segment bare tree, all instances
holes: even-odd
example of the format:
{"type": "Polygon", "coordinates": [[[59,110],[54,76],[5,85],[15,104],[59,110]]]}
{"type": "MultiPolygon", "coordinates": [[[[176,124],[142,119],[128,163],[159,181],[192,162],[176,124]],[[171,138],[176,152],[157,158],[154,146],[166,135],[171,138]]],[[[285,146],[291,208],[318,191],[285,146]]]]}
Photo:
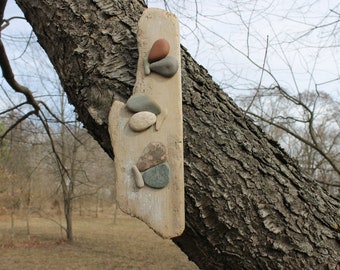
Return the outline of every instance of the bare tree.
{"type": "MultiPolygon", "coordinates": [[[[13,234],[14,232],[14,215],[22,209],[29,210],[25,206],[29,206],[30,188],[30,168],[32,164],[31,160],[26,154],[29,148],[28,144],[32,141],[32,136],[26,127],[32,126],[32,122],[26,122],[24,123],[20,123],[17,127],[12,129],[9,134],[8,139],[1,142],[0,151],[0,163],[3,167],[4,175],[8,183],[4,182],[3,188],[7,189],[7,195],[9,199],[9,206],[5,204],[2,204],[9,209],[11,216],[11,226],[13,234]]],[[[0,118],[3,127],[2,130],[6,130],[6,127],[10,126],[16,116],[12,113],[8,118],[0,118]]],[[[29,238],[29,229],[28,212],[26,212],[27,230],[27,235],[29,238]]],[[[34,131],[34,128],[30,129],[34,131]]]]}
{"type": "Polygon", "coordinates": [[[272,89],[263,89],[257,93],[256,98],[251,97],[245,98],[245,104],[249,104],[252,98],[252,105],[248,113],[258,119],[261,125],[275,140],[279,140],[281,144],[286,148],[290,155],[296,158],[304,169],[307,172],[324,185],[331,190],[334,195],[337,195],[336,188],[338,184],[339,175],[339,138],[340,134],[339,129],[339,103],[333,100],[331,96],[325,93],[313,92],[308,91],[301,93],[297,96],[290,95],[275,87],[272,89]]]}
{"type": "MultiPolygon", "coordinates": [[[[16,105],[9,96],[7,96],[11,104],[8,109],[0,112],[0,115],[8,115],[9,113],[13,116],[11,120],[4,130],[0,134],[0,140],[2,141],[9,135],[12,137],[13,132],[17,130],[24,121],[35,116],[35,121],[39,121],[42,125],[44,129],[43,131],[39,130],[36,134],[40,133],[42,137],[46,135],[49,139],[52,150],[51,154],[54,156],[58,169],[63,197],[66,226],[65,230],[67,239],[73,241],[72,218],[72,214],[74,191],[76,164],[77,160],[76,156],[79,145],[78,140],[74,135],[79,131],[79,127],[75,125],[75,130],[71,132],[66,115],[67,107],[65,93],[60,88],[60,84],[52,79],[48,80],[48,87],[42,78],[44,73],[37,74],[37,78],[45,89],[48,96],[59,96],[61,105],[56,107],[60,112],[54,112],[48,104],[42,99],[38,99],[29,88],[18,83],[15,77],[2,40],[0,42],[0,62],[4,77],[9,86],[18,93],[22,93],[26,100],[16,105]],[[53,133],[55,128],[51,126],[51,124],[55,126],[55,122],[61,124],[60,135],[60,151],[59,151],[56,137],[53,133]],[[66,132],[70,132],[73,144],[67,145],[66,132]],[[59,93],[56,95],[51,94],[48,88],[52,89],[54,88],[59,89],[59,93]],[[71,146],[71,153],[67,153],[67,146],[71,146]]],[[[8,27],[11,20],[17,18],[3,19],[3,13],[7,1],[2,1],[0,6],[2,26],[1,31],[8,27]]],[[[28,211],[30,207],[31,175],[27,169],[28,177],[28,192],[26,202],[28,211]]],[[[44,66],[41,60],[36,60],[37,55],[32,57],[32,62],[37,66],[43,67],[44,66]]],[[[18,162],[18,155],[11,161],[16,164],[26,164],[27,162],[18,162]]],[[[29,222],[28,217],[29,213],[27,213],[27,231],[29,235],[29,222]]],[[[56,105],[56,101],[51,97],[52,105],[56,105]]],[[[26,143],[38,143],[32,141],[30,142],[26,139],[26,143]]],[[[16,142],[17,149],[20,144],[16,142]]],[[[21,137],[26,136],[22,132],[21,137]]],[[[32,35],[30,35],[30,40],[32,39],[32,35]]],[[[30,131],[34,131],[33,127],[30,131]]]]}

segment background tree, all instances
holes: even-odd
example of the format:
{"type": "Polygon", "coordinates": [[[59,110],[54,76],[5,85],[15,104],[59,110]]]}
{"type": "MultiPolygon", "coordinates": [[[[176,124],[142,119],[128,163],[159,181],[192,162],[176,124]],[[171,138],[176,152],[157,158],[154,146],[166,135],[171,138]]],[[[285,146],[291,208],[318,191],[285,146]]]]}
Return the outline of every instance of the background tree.
{"type": "MultiPolygon", "coordinates": [[[[212,80],[205,70],[196,63],[184,48],[182,52],[183,96],[185,147],[186,206],[187,217],[185,234],[173,240],[201,267],[213,269],[273,269],[301,267],[317,268],[324,267],[335,269],[339,261],[338,235],[339,225],[339,202],[330,197],[307,175],[295,164],[275,142],[267,138],[222,91],[212,80]]],[[[125,100],[131,94],[138,55],[136,49],[136,24],[144,6],[142,2],[100,1],[85,3],[70,1],[18,1],[21,7],[56,69],[70,101],[74,104],[81,121],[112,158],[114,156],[107,130],[107,115],[113,99],[125,100]],[[58,40],[64,46],[54,46],[58,40]]]]}
{"type": "MultiPolygon", "coordinates": [[[[39,90],[34,92],[27,88],[18,84],[15,79],[2,43],[2,67],[7,81],[20,92],[24,93],[23,98],[10,93],[8,85],[5,80],[1,82],[1,88],[5,96],[1,98],[1,107],[5,108],[0,114],[4,123],[0,133],[1,142],[6,145],[2,150],[8,149],[7,153],[1,153],[7,158],[1,162],[11,173],[18,174],[17,185],[21,184],[20,188],[22,195],[20,199],[21,205],[15,210],[20,210],[25,204],[27,213],[27,231],[29,236],[29,218],[30,212],[34,212],[54,220],[46,210],[47,205],[51,200],[64,207],[66,226],[59,225],[66,230],[66,235],[69,240],[73,240],[72,221],[73,200],[82,196],[97,197],[96,192],[101,188],[112,190],[112,183],[100,180],[103,178],[112,179],[112,172],[108,169],[100,170],[101,177],[97,177],[98,183],[90,185],[90,180],[87,176],[88,156],[97,158],[97,161],[105,161],[96,148],[91,146],[92,153],[82,151],[81,155],[77,154],[81,148],[90,146],[89,137],[82,131],[78,122],[74,121],[74,114],[66,102],[66,98],[51,64],[47,63],[31,32],[28,37],[23,36],[18,38],[5,34],[6,41],[11,41],[14,46],[15,52],[19,51],[18,58],[25,63],[25,69],[31,69],[30,74],[21,77],[28,80],[24,82],[35,86],[39,85],[39,90]],[[46,177],[47,174],[52,175],[56,170],[59,177],[56,185],[55,177],[46,177]],[[13,40],[23,41],[23,47],[17,46],[13,40]],[[59,193],[60,189],[63,199],[60,204],[59,193]],[[36,108],[34,112],[29,109],[32,104],[36,108]],[[30,117],[30,122],[22,122],[30,117]],[[33,193],[35,198],[31,206],[33,193]],[[82,189],[82,193],[75,189],[82,189]]],[[[3,21],[1,30],[5,30],[8,24],[19,17],[14,17],[3,21]]]]}
{"type": "MultiPolygon", "coordinates": [[[[29,219],[31,214],[42,216],[54,221],[66,232],[66,239],[73,240],[72,215],[75,199],[81,202],[84,198],[88,202],[81,204],[82,210],[88,209],[89,214],[99,216],[98,194],[101,193],[101,208],[108,207],[108,202],[112,205],[114,201],[113,192],[113,167],[111,161],[98,146],[94,144],[93,139],[83,130],[79,126],[79,122],[74,125],[68,125],[66,130],[55,124],[52,130],[57,153],[63,158],[63,164],[68,168],[70,179],[65,175],[61,175],[62,170],[55,159],[50,146],[50,141],[41,126],[34,125],[29,121],[25,121],[12,130],[2,142],[0,161],[2,176],[0,184],[1,196],[2,214],[10,214],[12,231],[14,231],[14,214],[25,213],[27,224],[27,236],[30,237],[29,219]],[[49,210],[51,206],[56,207],[57,213],[64,207],[66,226],[60,221],[55,220],[55,212],[49,210]]],[[[2,119],[4,132],[11,124],[13,119],[2,119]]]]}
{"type": "Polygon", "coordinates": [[[291,156],[296,158],[303,169],[313,177],[334,195],[339,195],[339,140],[339,104],[328,93],[311,92],[307,91],[295,96],[289,95],[285,92],[274,87],[273,89],[261,89],[256,96],[245,97],[244,106],[252,105],[247,112],[256,118],[263,129],[276,140],[280,141],[281,145],[286,149],[291,156]]]}

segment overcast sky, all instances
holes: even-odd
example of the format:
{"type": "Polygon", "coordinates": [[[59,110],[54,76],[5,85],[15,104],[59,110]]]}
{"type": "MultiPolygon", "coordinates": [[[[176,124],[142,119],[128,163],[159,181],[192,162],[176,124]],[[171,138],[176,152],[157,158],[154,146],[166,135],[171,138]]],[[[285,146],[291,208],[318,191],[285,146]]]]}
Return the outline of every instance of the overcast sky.
{"type": "MultiPolygon", "coordinates": [[[[304,0],[299,1],[291,0],[284,1],[278,0],[269,1],[265,0],[252,1],[182,0],[168,0],[165,7],[165,1],[148,0],[149,7],[166,8],[177,15],[180,21],[182,43],[200,64],[206,67],[215,80],[223,87],[225,91],[234,97],[244,94],[244,90],[257,87],[260,81],[261,69],[265,58],[265,66],[280,83],[284,87],[294,93],[317,89],[331,93],[333,97],[340,101],[340,85],[339,81],[340,67],[340,46],[339,25],[333,22],[339,21],[340,11],[338,0],[320,0],[316,1],[304,0]]],[[[13,20],[10,25],[3,33],[3,38],[6,42],[6,35],[11,36],[18,35],[27,39],[31,30],[28,24],[23,20],[13,20]]],[[[22,16],[21,12],[13,0],[8,0],[5,17],[22,16]]],[[[9,48],[10,58],[15,59],[23,53],[23,47],[17,46],[17,50],[9,48]]],[[[264,74],[262,81],[262,86],[269,86],[275,82],[270,75],[264,74]]],[[[16,61],[16,65],[21,68],[23,64],[16,61]]],[[[7,41],[14,42],[9,37],[7,41]]],[[[22,38],[20,42],[25,43],[22,38]]]]}
{"type": "MultiPolygon", "coordinates": [[[[288,0],[228,1],[212,0],[208,1],[180,0],[167,1],[168,5],[164,6],[164,1],[148,0],[150,6],[166,8],[175,13],[181,20],[182,42],[194,56],[200,64],[206,67],[219,83],[225,87],[225,91],[235,96],[239,95],[243,89],[257,86],[261,76],[261,70],[249,61],[248,57],[261,67],[267,52],[265,68],[271,71],[280,84],[293,93],[302,92],[306,90],[322,90],[330,93],[340,101],[340,26],[339,22],[340,14],[340,4],[338,0],[319,0],[315,1],[305,0],[288,0]]],[[[262,84],[269,87],[273,80],[268,74],[264,74],[262,84]]]]}

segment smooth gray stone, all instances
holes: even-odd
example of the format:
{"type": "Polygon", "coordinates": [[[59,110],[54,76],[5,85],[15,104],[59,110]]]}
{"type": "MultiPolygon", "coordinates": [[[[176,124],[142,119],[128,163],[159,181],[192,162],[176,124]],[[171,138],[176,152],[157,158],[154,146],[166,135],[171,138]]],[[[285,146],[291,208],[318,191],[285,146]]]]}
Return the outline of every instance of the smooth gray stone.
{"type": "Polygon", "coordinates": [[[142,154],[138,160],[136,165],[138,169],[142,172],[158,164],[162,163],[167,160],[166,159],[166,149],[165,145],[160,142],[151,142],[144,149],[142,154]]]}
{"type": "Polygon", "coordinates": [[[150,168],[143,173],[143,179],[145,184],[150,187],[158,189],[164,188],[169,182],[170,180],[170,169],[167,163],[163,163],[161,164],[160,164],[150,168]]]}
{"type": "Polygon", "coordinates": [[[136,113],[136,112],[147,111],[151,112],[157,115],[160,114],[161,110],[160,106],[150,97],[144,94],[139,93],[130,97],[127,102],[126,105],[129,110],[136,113]]]}
{"type": "Polygon", "coordinates": [[[165,77],[172,77],[177,71],[179,66],[176,58],[172,56],[168,56],[158,61],[154,62],[150,64],[150,70],[165,77]]]}

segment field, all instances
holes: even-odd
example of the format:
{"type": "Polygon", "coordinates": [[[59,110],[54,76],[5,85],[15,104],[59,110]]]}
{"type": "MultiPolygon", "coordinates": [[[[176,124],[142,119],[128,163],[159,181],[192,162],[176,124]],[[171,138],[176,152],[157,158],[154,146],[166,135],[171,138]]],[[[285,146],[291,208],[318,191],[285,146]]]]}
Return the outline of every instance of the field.
{"type": "Polygon", "coordinates": [[[115,225],[112,217],[102,217],[94,218],[75,217],[73,223],[75,240],[72,244],[62,239],[59,226],[50,220],[37,217],[30,218],[31,237],[28,241],[26,234],[26,223],[24,219],[15,218],[13,236],[10,229],[11,225],[9,217],[0,216],[0,269],[4,270],[57,269],[75,269],[79,270],[84,269],[145,269],[149,270],[172,269],[194,270],[198,269],[193,263],[189,262],[185,254],[169,240],[165,240],[159,237],[142,222],[124,215],[119,215],[115,225]]]}

